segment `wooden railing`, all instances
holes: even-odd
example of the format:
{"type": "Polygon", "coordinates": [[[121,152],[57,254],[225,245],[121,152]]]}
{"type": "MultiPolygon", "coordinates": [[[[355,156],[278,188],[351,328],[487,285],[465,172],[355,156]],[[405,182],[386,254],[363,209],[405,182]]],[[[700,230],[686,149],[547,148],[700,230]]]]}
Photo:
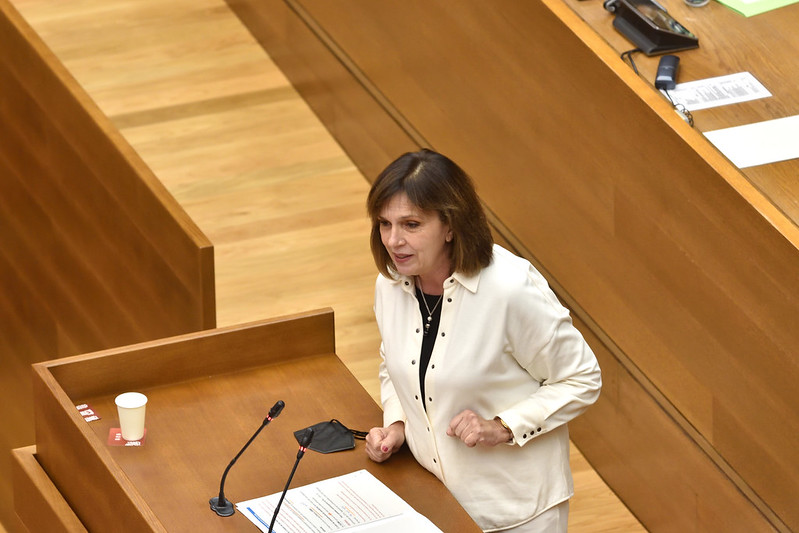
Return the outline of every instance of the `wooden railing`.
{"type": "Polygon", "coordinates": [[[0,521],[15,532],[8,450],[34,442],[31,400],[30,365],[35,362],[215,327],[213,246],[7,0],[0,1],[0,217],[0,356],[4,368],[0,374],[0,401],[4,409],[4,422],[0,426],[0,441],[5,458],[0,463],[0,521]]]}

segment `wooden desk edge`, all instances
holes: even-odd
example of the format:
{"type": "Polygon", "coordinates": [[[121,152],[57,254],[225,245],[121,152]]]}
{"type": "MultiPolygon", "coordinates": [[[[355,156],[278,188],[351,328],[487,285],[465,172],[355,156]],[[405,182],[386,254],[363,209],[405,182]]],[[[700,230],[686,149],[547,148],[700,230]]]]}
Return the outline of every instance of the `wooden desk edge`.
{"type": "Polygon", "coordinates": [[[758,188],[699,131],[690,126],[676,113],[672,109],[672,105],[622,61],[617,51],[585,20],[568,4],[563,0],[541,0],[586,46],[593,50],[597,57],[617,76],[623,79],[645,103],[659,114],[668,127],[677,133],[683,141],[694,149],[698,155],[787,240],[799,250],[799,226],[758,188]]]}
{"type": "Polygon", "coordinates": [[[14,505],[16,513],[30,531],[63,531],[69,533],[78,533],[87,531],[72,509],[39,463],[36,457],[36,445],[29,446],[12,450],[12,473],[14,492],[14,505]]]}

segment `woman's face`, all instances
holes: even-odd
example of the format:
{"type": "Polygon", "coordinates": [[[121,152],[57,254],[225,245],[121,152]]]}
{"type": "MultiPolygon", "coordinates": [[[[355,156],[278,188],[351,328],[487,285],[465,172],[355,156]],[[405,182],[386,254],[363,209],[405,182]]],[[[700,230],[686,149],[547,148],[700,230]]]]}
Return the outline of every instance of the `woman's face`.
{"type": "Polygon", "coordinates": [[[451,273],[451,263],[449,255],[449,243],[452,239],[452,233],[448,225],[443,222],[436,211],[424,211],[412,204],[405,193],[398,193],[390,199],[381,211],[378,220],[382,242],[392,258],[398,273],[409,276],[418,276],[429,283],[442,283],[451,273]]]}

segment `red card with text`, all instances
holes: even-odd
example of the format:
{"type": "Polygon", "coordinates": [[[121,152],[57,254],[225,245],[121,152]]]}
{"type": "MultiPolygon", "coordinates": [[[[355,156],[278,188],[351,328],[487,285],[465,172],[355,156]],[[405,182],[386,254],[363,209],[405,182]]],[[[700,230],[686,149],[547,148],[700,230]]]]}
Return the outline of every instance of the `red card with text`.
{"type": "Polygon", "coordinates": [[[108,446],[121,446],[136,447],[143,446],[146,438],[147,432],[146,428],[145,428],[143,437],[139,440],[131,441],[127,441],[122,437],[121,428],[110,428],[109,432],[108,441],[108,446]]]}

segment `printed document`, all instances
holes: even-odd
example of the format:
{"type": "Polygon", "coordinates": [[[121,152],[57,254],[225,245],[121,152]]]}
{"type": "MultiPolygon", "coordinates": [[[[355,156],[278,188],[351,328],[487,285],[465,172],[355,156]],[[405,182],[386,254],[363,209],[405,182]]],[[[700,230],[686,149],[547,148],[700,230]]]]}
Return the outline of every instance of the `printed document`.
{"type": "MultiPolygon", "coordinates": [[[[425,517],[418,513],[408,504],[366,470],[359,471],[289,490],[280,508],[273,531],[277,533],[330,533],[345,530],[349,532],[366,532],[395,533],[406,532],[433,533],[441,531],[425,517]]],[[[275,494],[239,503],[235,507],[261,530],[268,533],[274,512],[282,494],[275,494]]]]}
{"type": "Polygon", "coordinates": [[[751,73],[747,72],[738,73],[677,84],[675,88],[668,91],[668,95],[674,104],[681,104],[690,111],[694,111],[773,96],[751,73]]]}

